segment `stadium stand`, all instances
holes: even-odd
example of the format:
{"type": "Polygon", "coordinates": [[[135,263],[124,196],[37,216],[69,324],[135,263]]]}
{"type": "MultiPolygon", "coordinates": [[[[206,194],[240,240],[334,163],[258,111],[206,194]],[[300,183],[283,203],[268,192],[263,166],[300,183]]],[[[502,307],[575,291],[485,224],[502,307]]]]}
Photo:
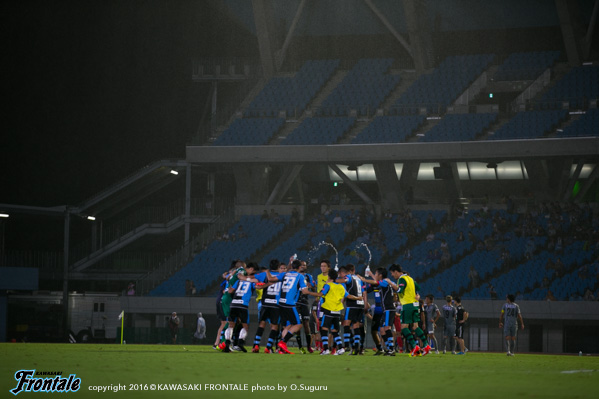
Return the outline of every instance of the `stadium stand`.
{"type": "Polygon", "coordinates": [[[434,142],[457,141],[470,141],[475,140],[476,136],[480,134],[493,123],[497,120],[497,114],[491,113],[482,113],[480,114],[448,114],[436,125],[423,136],[419,138],[419,142],[434,142]]]}
{"type": "Polygon", "coordinates": [[[479,55],[455,56],[447,57],[433,72],[420,76],[395,103],[401,114],[410,113],[414,114],[419,112],[419,106],[426,106],[428,114],[434,111],[443,113],[448,106],[487,68],[494,58],[494,55],[479,55]]]}
{"type": "Polygon", "coordinates": [[[232,146],[255,145],[265,145],[283,125],[285,121],[283,118],[244,118],[237,119],[214,141],[213,145],[218,146],[232,146]]]}
{"type": "Polygon", "coordinates": [[[305,62],[293,77],[274,77],[269,80],[265,86],[250,104],[244,113],[244,117],[273,117],[277,116],[279,111],[284,110],[288,116],[293,115],[299,116],[304,111],[306,107],[331,76],[339,64],[339,60],[310,60],[305,62]]]}
{"type": "Polygon", "coordinates": [[[287,216],[281,216],[279,221],[267,219],[263,219],[259,216],[242,216],[239,222],[234,225],[227,231],[228,239],[222,237],[214,241],[205,249],[195,256],[192,261],[150,292],[148,296],[183,296],[185,292],[185,280],[193,281],[198,291],[203,291],[217,280],[227,270],[233,258],[248,259],[272,240],[284,229],[288,221],[287,216]],[[244,236],[239,238],[239,233],[242,229],[244,236]]]}
{"type": "Polygon", "coordinates": [[[369,111],[377,108],[401,80],[399,75],[390,75],[386,74],[394,61],[391,59],[360,59],[344,78],[342,81],[323,102],[317,114],[326,116],[347,115],[353,109],[357,110],[358,115],[367,115],[369,111]]]}
{"type": "Polygon", "coordinates": [[[351,117],[315,117],[304,119],[300,125],[281,142],[282,145],[319,145],[334,144],[352,127],[355,122],[355,118],[351,117]]]}
{"type": "Polygon", "coordinates": [[[595,136],[599,136],[599,109],[589,109],[578,119],[573,122],[562,130],[556,133],[556,137],[574,137],[595,136]]]}
{"type": "Polygon", "coordinates": [[[560,51],[544,51],[542,52],[523,52],[510,54],[498,68],[493,78],[496,81],[534,80],[544,71],[553,65],[560,55],[560,51]]]}
{"type": "Polygon", "coordinates": [[[573,68],[542,96],[537,105],[538,109],[562,109],[564,101],[568,101],[570,108],[581,108],[588,106],[587,101],[593,99],[599,99],[599,66],[593,65],[586,65],[573,68]]]}
{"type": "Polygon", "coordinates": [[[565,120],[568,115],[567,110],[547,110],[545,111],[531,111],[519,113],[507,123],[503,125],[493,134],[488,137],[491,140],[531,139],[540,138],[549,133],[559,124],[565,120]]]}
{"type": "Polygon", "coordinates": [[[378,116],[352,140],[352,144],[383,143],[396,143],[405,142],[425,121],[425,116],[378,116]]]}

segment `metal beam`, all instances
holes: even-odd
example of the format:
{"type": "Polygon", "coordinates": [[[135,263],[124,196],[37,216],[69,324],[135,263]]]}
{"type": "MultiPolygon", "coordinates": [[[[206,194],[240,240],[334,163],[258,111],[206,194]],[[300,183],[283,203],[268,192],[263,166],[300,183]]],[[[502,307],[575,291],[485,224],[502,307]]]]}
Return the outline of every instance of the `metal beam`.
{"type": "Polygon", "coordinates": [[[286,167],[270,195],[265,205],[268,206],[279,204],[283,197],[289,189],[293,183],[303,167],[300,163],[295,165],[286,167]]]}
{"type": "Polygon", "coordinates": [[[290,27],[282,47],[277,54],[276,59],[276,68],[279,72],[286,56],[286,53],[292,38],[298,23],[301,17],[302,12],[306,2],[306,0],[302,0],[300,3],[290,27]]]}
{"type": "Polygon", "coordinates": [[[262,68],[265,76],[269,77],[273,75],[275,71],[274,56],[271,43],[271,38],[267,27],[270,22],[266,16],[267,12],[266,7],[268,7],[266,0],[252,0],[252,4],[257,37],[262,68]]]}
{"type": "Polygon", "coordinates": [[[302,163],[306,164],[355,163],[366,163],[390,161],[405,163],[409,161],[424,162],[457,161],[496,161],[538,159],[561,158],[571,156],[597,160],[599,152],[599,137],[589,137],[585,138],[512,140],[429,143],[367,144],[363,145],[351,144],[341,144],[317,146],[310,145],[280,146],[275,145],[257,146],[190,146],[186,148],[188,162],[200,164],[227,164],[231,165],[258,164],[289,164],[302,163]]]}
{"type": "Polygon", "coordinates": [[[569,177],[569,181],[567,187],[566,187],[562,197],[564,202],[568,202],[571,198],[570,194],[573,190],[574,186],[580,175],[580,173],[584,165],[584,159],[582,159],[578,161],[577,166],[575,170],[573,176],[569,177]]]}
{"type": "Polygon", "coordinates": [[[374,201],[368,197],[369,196],[365,193],[350,179],[334,164],[329,164],[329,167],[335,171],[339,177],[341,177],[345,184],[347,184],[363,201],[369,205],[374,205],[374,201]]]}
{"type": "Polygon", "coordinates": [[[593,34],[595,29],[596,24],[597,16],[599,12],[599,0],[596,0],[594,6],[591,19],[587,31],[585,38],[585,46],[584,51],[585,59],[588,59],[590,55],[590,51],[592,47],[593,38],[593,34]]]}
{"type": "Polygon", "coordinates": [[[594,169],[586,180],[582,185],[582,187],[577,196],[575,199],[580,199],[584,198],[584,197],[590,188],[599,177],[599,165],[595,165],[594,169]]]}
{"type": "Polygon", "coordinates": [[[373,4],[371,0],[363,0],[366,4],[381,21],[390,32],[400,43],[406,50],[411,57],[413,58],[412,48],[408,42],[397,32],[393,26],[388,20],[384,14],[373,4]]]}

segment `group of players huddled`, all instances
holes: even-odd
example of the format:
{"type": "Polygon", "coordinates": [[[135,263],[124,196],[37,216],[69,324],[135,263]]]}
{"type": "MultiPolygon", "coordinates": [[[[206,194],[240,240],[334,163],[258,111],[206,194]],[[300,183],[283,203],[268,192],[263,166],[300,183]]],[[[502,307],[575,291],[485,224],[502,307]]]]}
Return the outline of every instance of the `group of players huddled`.
{"type": "Polygon", "coordinates": [[[439,310],[432,295],[427,295],[422,301],[418,293],[421,287],[399,265],[393,264],[388,269],[381,267],[372,272],[368,266],[364,277],[357,274],[354,265],[348,264],[335,270],[327,259],[320,262],[321,273],[315,281],[307,271],[307,264],[293,256],[287,265],[275,259],[271,260],[269,268],[261,268],[255,263],[245,263],[239,260],[233,262],[230,271],[225,273],[217,303],[217,312],[221,324],[213,347],[224,352],[238,351],[247,352],[245,347],[249,326],[249,304],[254,293],[258,304],[258,324],[251,351],[258,354],[267,323],[270,327],[264,353],[291,354],[287,345],[295,334],[299,350],[303,353],[314,352],[312,342],[321,355],[340,354],[364,355],[365,329],[365,317],[370,319],[371,333],[376,345],[375,355],[395,356],[398,351],[406,352],[413,356],[425,356],[432,351],[429,341],[439,354],[439,348],[434,332],[437,320],[442,316],[445,320],[443,348],[445,354],[449,343],[452,354],[463,354],[467,351],[463,340],[464,325],[469,315],[462,306],[459,298],[446,297],[447,303],[439,310]],[[369,305],[367,295],[370,291],[374,294],[375,304],[369,305]],[[308,346],[303,346],[301,332],[303,326],[308,346]],[[310,306],[308,296],[317,297],[310,306]],[[455,350],[454,344],[459,345],[459,353],[455,350]]]}

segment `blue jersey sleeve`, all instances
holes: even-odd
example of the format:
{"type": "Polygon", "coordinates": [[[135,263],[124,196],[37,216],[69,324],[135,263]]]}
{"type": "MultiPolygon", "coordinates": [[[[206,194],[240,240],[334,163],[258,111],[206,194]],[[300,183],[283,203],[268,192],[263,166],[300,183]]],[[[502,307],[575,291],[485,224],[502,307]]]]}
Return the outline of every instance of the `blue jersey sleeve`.
{"type": "Polygon", "coordinates": [[[385,280],[380,280],[378,283],[380,287],[389,287],[389,283],[385,280]]]}
{"type": "Polygon", "coordinates": [[[259,281],[263,283],[266,283],[267,281],[267,276],[266,272],[263,272],[256,274],[254,277],[259,281]]]}
{"type": "Polygon", "coordinates": [[[322,294],[325,295],[330,291],[330,286],[329,284],[325,284],[322,290],[321,291],[322,294]]]}

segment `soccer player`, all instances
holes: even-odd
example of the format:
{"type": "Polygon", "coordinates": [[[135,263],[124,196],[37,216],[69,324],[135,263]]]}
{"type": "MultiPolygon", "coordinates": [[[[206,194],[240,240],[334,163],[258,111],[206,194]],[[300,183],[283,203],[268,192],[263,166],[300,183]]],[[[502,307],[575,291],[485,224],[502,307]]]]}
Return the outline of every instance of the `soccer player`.
{"type": "MultiPolygon", "coordinates": [[[[238,275],[235,283],[227,290],[232,297],[229,318],[229,326],[225,333],[225,345],[224,352],[230,352],[231,341],[235,324],[238,319],[241,321],[242,329],[240,330],[238,344],[235,350],[239,350],[243,352],[247,352],[244,346],[246,336],[249,329],[249,313],[248,309],[251,297],[256,287],[255,283],[245,276],[238,275]]],[[[247,276],[252,276],[255,272],[259,270],[259,266],[254,263],[249,263],[244,269],[247,276]]]]}
{"type": "Polygon", "coordinates": [[[506,341],[507,351],[507,356],[514,356],[518,322],[520,322],[521,329],[524,330],[524,325],[519,306],[515,302],[515,295],[509,293],[506,298],[506,302],[502,308],[499,323],[499,328],[503,328],[506,341]]]}
{"type": "MultiPolygon", "coordinates": [[[[282,278],[281,290],[279,299],[280,317],[280,323],[285,327],[281,334],[282,340],[278,342],[279,353],[293,354],[287,349],[287,343],[301,327],[301,320],[296,305],[300,294],[305,294],[315,296],[319,296],[315,293],[310,291],[306,285],[304,277],[298,271],[302,261],[296,260],[293,261],[291,266],[292,270],[286,272],[282,278]]],[[[281,281],[276,277],[269,274],[269,282],[276,282],[281,281]]]]}
{"type": "Polygon", "coordinates": [[[322,349],[322,343],[320,339],[319,329],[318,322],[319,319],[318,314],[319,304],[319,300],[315,299],[311,305],[310,326],[310,330],[312,334],[312,340],[314,343],[316,349],[322,349]]]}
{"type": "Polygon", "coordinates": [[[453,299],[449,294],[446,298],[446,304],[442,308],[442,315],[444,319],[445,323],[444,327],[443,344],[443,354],[446,354],[447,344],[449,341],[451,353],[455,354],[454,344],[455,342],[453,338],[455,334],[456,328],[456,320],[457,312],[456,308],[452,305],[453,299]]]}
{"type": "MultiPolygon", "coordinates": [[[[386,268],[377,268],[374,275],[375,280],[370,280],[363,278],[361,278],[363,282],[379,287],[380,300],[383,313],[381,319],[380,335],[384,340],[387,348],[384,354],[386,356],[395,356],[394,340],[391,328],[392,328],[395,318],[395,306],[393,298],[394,292],[398,290],[399,287],[389,279],[387,277],[388,274],[386,268]]],[[[376,355],[380,355],[378,349],[376,355]]]]}
{"type": "Polygon", "coordinates": [[[428,294],[425,298],[425,310],[427,317],[427,329],[428,337],[429,341],[434,342],[434,346],[437,354],[439,354],[438,343],[434,331],[436,324],[441,315],[440,311],[438,307],[434,302],[434,297],[432,294],[428,294]]]}
{"type": "Polygon", "coordinates": [[[378,356],[383,354],[381,339],[379,332],[382,326],[383,309],[382,305],[381,296],[381,290],[378,284],[369,284],[367,288],[367,293],[373,292],[374,296],[375,303],[371,308],[372,317],[371,322],[371,334],[376,346],[377,350],[375,355],[378,356]]]}
{"type": "MultiPolygon", "coordinates": [[[[311,315],[309,302],[308,301],[308,295],[304,294],[300,294],[296,306],[302,322],[307,344],[307,349],[303,347],[302,342],[301,329],[297,332],[296,337],[298,343],[298,347],[301,353],[313,352],[311,344],[310,315],[311,315]]],[[[315,285],[313,277],[307,272],[307,265],[305,261],[300,261],[301,264],[298,270],[305,280],[306,285],[311,291],[315,285]]]]}
{"type": "Polygon", "coordinates": [[[418,301],[417,292],[420,288],[418,284],[398,265],[393,264],[389,269],[397,274],[400,273],[399,279],[397,284],[398,288],[398,297],[402,305],[401,320],[401,332],[406,341],[412,348],[411,356],[426,355],[431,351],[430,344],[421,349],[415,341],[414,337],[411,330],[415,332],[417,337],[424,342],[426,342],[426,336],[418,324],[420,320],[420,310],[418,301]]]}
{"type": "Polygon", "coordinates": [[[324,259],[320,261],[320,266],[321,272],[322,273],[317,276],[317,284],[316,286],[317,292],[321,292],[325,284],[327,283],[328,279],[328,273],[331,268],[330,264],[330,260],[324,259]]]}
{"type": "MultiPolygon", "coordinates": [[[[279,304],[278,304],[281,286],[281,282],[275,282],[262,290],[262,305],[259,314],[259,325],[255,336],[254,345],[252,349],[252,353],[258,353],[260,349],[260,343],[267,321],[271,328],[267,344],[264,353],[272,353],[272,346],[278,335],[279,327],[279,304]]],[[[272,277],[282,278],[284,273],[280,267],[281,263],[278,259],[271,259],[269,266],[272,277]]],[[[264,271],[255,276],[256,280],[262,283],[268,283],[268,274],[264,271]]]]}
{"type": "Polygon", "coordinates": [[[361,336],[360,329],[360,325],[363,321],[365,301],[365,293],[362,288],[362,282],[359,276],[355,275],[355,266],[352,264],[348,264],[339,268],[339,277],[336,282],[344,283],[347,291],[352,296],[360,298],[359,300],[350,299],[346,299],[346,306],[343,323],[344,333],[344,345],[346,350],[350,350],[350,338],[353,332],[353,348],[352,355],[358,355],[360,351],[361,336]]]}
{"type": "Polygon", "coordinates": [[[343,284],[336,283],[338,276],[336,271],[331,269],[328,273],[328,279],[320,292],[314,295],[321,297],[321,309],[323,313],[321,325],[321,332],[323,348],[321,355],[326,355],[330,354],[329,345],[329,330],[334,340],[337,350],[336,355],[342,355],[344,352],[342,341],[338,334],[341,311],[343,310],[343,301],[345,298],[357,300],[359,297],[348,294],[343,284]]]}
{"type": "Polygon", "coordinates": [[[227,318],[224,313],[222,305],[222,297],[223,297],[227,282],[226,278],[229,273],[223,273],[223,280],[220,285],[218,294],[216,302],[216,311],[217,317],[220,321],[220,325],[214,342],[213,349],[221,349],[217,347],[221,342],[224,343],[224,332],[225,328],[228,323],[227,318]]]}
{"type": "Polygon", "coordinates": [[[454,299],[456,306],[457,315],[456,316],[456,321],[457,321],[455,333],[455,338],[460,349],[460,352],[456,353],[459,355],[464,355],[466,351],[463,337],[465,324],[468,318],[469,314],[463,307],[461,303],[461,298],[456,296],[454,299]]]}

